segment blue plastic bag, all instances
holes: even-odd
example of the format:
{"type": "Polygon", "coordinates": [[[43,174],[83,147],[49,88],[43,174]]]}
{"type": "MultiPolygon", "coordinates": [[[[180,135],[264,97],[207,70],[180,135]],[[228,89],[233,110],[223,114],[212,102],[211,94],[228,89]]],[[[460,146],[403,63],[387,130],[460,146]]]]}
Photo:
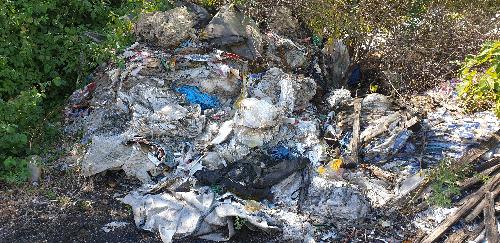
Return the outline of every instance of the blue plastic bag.
{"type": "Polygon", "coordinates": [[[192,104],[198,104],[200,105],[202,110],[210,109],[218,107],[220,104],[218,98],[202,92],[196,87],[194,86],[190,86],[186,85],[176,89],[176,91],[185,95],[187,101],[192,104]]]}
{"type": "Polygon", "coordinates": [[[271,157],[274,159],[279,160],[290,159],[291,153],[291,152],[289,148],[282,145],[278,145],[280,146],[277,146],[271,150],[271,157]]]}

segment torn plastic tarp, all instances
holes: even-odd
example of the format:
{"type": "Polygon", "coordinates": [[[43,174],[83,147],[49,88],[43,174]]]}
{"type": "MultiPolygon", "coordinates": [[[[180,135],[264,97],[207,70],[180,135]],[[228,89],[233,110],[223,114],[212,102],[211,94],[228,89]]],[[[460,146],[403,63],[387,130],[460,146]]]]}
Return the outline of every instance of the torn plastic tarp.
{"type": "Polygon", "coordinates": [[[191,86],[186,86],[188,85],[184,86],[183,86],[176,89],[177,92],[184,94],[188,102],[200,105],[202,110],[211,109],[218,107],[220,105],[218,100],[217,97],[201,92],[197,87],[191,86]]]}
{"type": "Polygon", "coordinates": [[[204,170],[196,172],[195,176],[199,182],[205,185],[218,185],[231,192],[246,199],[262,199],[270,196],[270,188],[295,172],[303,170],[309,162],[307,159],[301,158],[289,160],[283,160],[277,161],[269,157],[257,154],[248,156],[245,160],[239,161],[221,169],[215,170],[204,170]]]}
{"type": "Polygon", "coordinates": [[[127,175],[131,175],[145,183],[148,183],[152,181],[149,173],[147,172],[154,170],[157,166],[148,157],[148,152],[141,149],[140,145],[136,144],[129,146],[125,145],[128,139],[120,135],[107,137],[105,136],[94,136],[92,139],[92,143],[84,158],[85,163],[82,164],[82,170],[84,175],[87,176],[93,175],[110,169],[123,169],[127,175]]]}
{"type": "Polygon", "coordinates": [[[158,194],[149,194],[146,192],[134,191],[124,197],[121,201],[131,206],[134,214],[135,223],[137,227],[153,232],[158,231],[163,242],[171,242],[175,239],[180,239],[189,236],[193,236],[208,240],[219,241],[227,241],[235,234],[234,221],[236,217],[245,220],[245,224],[249,227],[259,229],[270,233],[278,230],[278,227],[270,225],[271,218],[264,213],[259,211],[255,212],[250,212],[245,209],[244,202],[231,194],[227,193],[219,197],[208,187],[203,187],[198,189],[185,192],[165,192],[158,194]]]}

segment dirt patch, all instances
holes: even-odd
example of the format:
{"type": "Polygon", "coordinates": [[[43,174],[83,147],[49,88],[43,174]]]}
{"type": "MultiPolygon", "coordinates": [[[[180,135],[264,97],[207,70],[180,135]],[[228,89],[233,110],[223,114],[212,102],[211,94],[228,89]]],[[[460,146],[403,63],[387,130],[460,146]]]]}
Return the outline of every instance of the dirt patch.
{"type": "MultiPolygon", "coordinates": [[[[90,178],[84,178],[79,173],[79,168],[65,168],[70,162],[61,160],[45,168],[43,179],[39,186],[26,185],[14,186],[0,183],[0,205],[0,242],[93,242],[158,243],[162,242],[157,234],[139,229],[135,226],[131,208],[114,198],[125,194],[133,187],[139,186],[140,182],[127,177],[123,171],[116,171],[106,172],[90,178]],[[116,228],[108,233],[101,229],[110,222],[126,222],[125,226],[116,228]]],[[[229,242],[277,242],[276,236],[268,235],[242,228],[236,236],[229,242]]],[[[209,242],[197,239],[185,238],[187,239],[173,241],[178,243],[187,242],[209,242]]]]}

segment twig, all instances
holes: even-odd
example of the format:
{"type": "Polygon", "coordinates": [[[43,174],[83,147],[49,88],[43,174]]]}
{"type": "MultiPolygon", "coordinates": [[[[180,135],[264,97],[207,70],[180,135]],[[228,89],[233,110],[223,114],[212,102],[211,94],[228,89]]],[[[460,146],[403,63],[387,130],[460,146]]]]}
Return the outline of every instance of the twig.
{"type": "Polygon", "coordinates": [[[387,181],[394,181],[396,180],[394,179],[398,177],[393,173],[389,171],[386,171],[377,166],[371,165],[369,165],[365,167],[364,168],[369,171],[375,176],[378,178],[383,179],[387,181]]]}

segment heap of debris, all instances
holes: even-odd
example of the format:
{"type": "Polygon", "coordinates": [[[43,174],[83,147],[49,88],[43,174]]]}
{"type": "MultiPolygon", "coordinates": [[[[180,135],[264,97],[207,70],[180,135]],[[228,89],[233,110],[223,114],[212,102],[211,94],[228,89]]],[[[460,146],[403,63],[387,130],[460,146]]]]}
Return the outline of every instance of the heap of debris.
{"type": "MultiPolygon", "coordinates": [[[[347,77],[350,60],[347,50],[340,40],[322,49],[310,44],[293,41],[277,32],[262,33],[255,22],[232,5],[223,7],[211,20],[207,11],[193,3],[167,11],[148,14],[141,17],[133,31],[145,42],[132,45],[119,56],[125,63],[124,67],[111,64],[94,72],[93,82],[73,94],[66,112],[68,134],[85,131],[81,143],[89,145],[82,163],[83,175],[90,176],[108,170],[121,169],[145,184],[119,200],[132,206],[137,227],[159,232],[164,243],[187,236],[219,241],[227,240],[236,233],[235,224],[243,222],[249,229],[282,234],[282,240],[321,241],[337,240],[344,234],[334,229],[342,229],[376,217],[397,218],[397,210],[425,195],[428,182],[423,173],[445,158],[455,158],[462,163],[476,163],[491,180],[464,200],[461,207],[425,238],[423,242],[430,242],[438,238],[472,207],[476,216],[484,209],[489,223],[472,228],[480,232],[485,226],[489,235],[490,221],[496,222],[491,207],[499,188],[498,158],[499,154],[498,138],[499,120],[490,112],[466,116],[431,102],[432,109],[424,111],[411,107],[416,103],[404,103],[399,99],[375,93],[353,98],[350,90],[331,88],[347,77]],[[327,65],[319,65],[318,59],[326,60],[327,65]],[[485,194],[488,200],[478,203],[485,194]],[[317,225],[330,225],[325,230],[317,225]],[[327,77],[327,82],[316,77],[327,77]],[[467,150],[479,146],[479,150],[467,150]]],[[[423,230],[438,223],[423,219],[415,226],[423,230]]],[[[374,240],[378,236],[374,232],[364,236],[366,240],[374,240]]],[[[455,233],[467,236],[466,227],[462,227],[455,233]]],[[[463,185],[468,188],[481,181],[472,181],[463,185]]],[[[298,28],[292,23],[288,23],[286,29],[298,28]]],[[[419,97],[425,100],[433,100],[430,95],[419,97]]],[[[395,237],[404,241],[408,235],[395,237]]]]}

